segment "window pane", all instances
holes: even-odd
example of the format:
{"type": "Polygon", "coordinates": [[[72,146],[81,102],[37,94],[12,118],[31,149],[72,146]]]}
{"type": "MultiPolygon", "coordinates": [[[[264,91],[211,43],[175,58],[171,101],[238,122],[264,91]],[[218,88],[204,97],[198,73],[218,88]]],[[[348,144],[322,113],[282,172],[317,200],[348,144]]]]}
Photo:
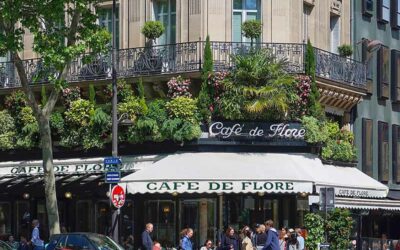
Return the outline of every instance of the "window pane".
{"type": "Polygon", "coordinates": [[[171,14],[171,28],[170,32],[169,43],[175,43],[176,41],[176,14],[171,14]]]}
{"type": "Polygon", "coordinates": [[[242,9],[242,0],[234,0],[233,10],[234,9],[242,9]]]}
{"type": "Polygon", "coordinates": [[[241,30],[242,16],[241,12],[234,12],[233,15],[233,22],[232,29],[233,41],[236,42],[241,42],[241,30]]]}
{"type": "Polygon", "coordinates": [[[373,124],[372,120],[367,119],[363,119],[362,122],[362,160],[363,172],[370,176],[372,176],[373,155],[373,124]]]}
{"type": "Polygon", "coordinates": [[[382,5],[383,6],[389,8],[390,6],[390,0],[383,0],[382,5]]]}
{"type": "Polygon", "coordinates": [[[257,10],[257,0],[246,0],[246,4],[245,6],[247,10],[257,10]]]}
{"type": "Polygon", "coordinates": [[[373,11],[373,7],[374,5],[373,0],[367,0],[366,7],[367,10],[369,11],[373,11]]]}
{"type": "Polygon", "coordinates": [[[390,19],[390,9],[388,8],[383,7],[382,10],[382,19],[386,21],[389,21],[390,19]]]}
{"type": "Polygon", "coordinates": [[[81,236],[77,235],[69,235],[67,239],[66,247],[70,249],[80,249],[81,247],[81,236]]]}
{"type": "Polygon", "coordinates": [[[397,0],[397,12],[400,13],[400,0],[397,0]]]}
{"type": "Polygon", "coordinates": [[[383,48],[383,82],[385,83],[389,83],[390,71],[390,52],[389,48],[385,47],[381,47],[383,48]]]}
{"type": "Polygon", "coordinates": [[[10,204],[8,203],[0,203],[0,235],[5,235],[11,233],[11,215],[10,204]]]}

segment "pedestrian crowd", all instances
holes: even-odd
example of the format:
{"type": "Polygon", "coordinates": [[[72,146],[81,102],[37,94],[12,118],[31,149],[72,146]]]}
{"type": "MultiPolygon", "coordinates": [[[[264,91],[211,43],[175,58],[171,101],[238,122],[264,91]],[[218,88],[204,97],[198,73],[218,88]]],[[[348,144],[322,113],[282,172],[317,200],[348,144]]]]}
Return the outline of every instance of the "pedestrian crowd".
{"type": "Polygon", "coordinates": [[[22,235],[20,236],[20,240],[19,242],[15,240],[13,235],[10,235],[6,243],[14,250],[44,250],[44,241],[42,240],[43,234],[40,227],[39,221],[35,219],[36,220],[32,220],[32,228],[31,237],[29,241],[26,236],[22,235]]]}
{"type": "MultiPolygon", "coordinates": [[[[298,228],[292,229],[283,228],[278,232],[274,227],[274,223],[272,220],[268,220],[263,224],[257,224],[254,231],[249,226],[245,226],[238,232],[232,227],[228,226],[224,233],[218,236],[218,240],[215,245],[212,240],[207,239],[201,247],[200,250],[305,250],[305,240],[302,229],[298,228]]],[[[151,235],[153,228],[153,224],[148,223],[142,235],[142,250],[159,250],[163,249],[160,243],[152,240],[151,235]]],[[[186,228],[181,231],[178,249],[187,250],[199,249],[200,248],[193,245],[192,239],[194,232],[192,228],[186,228]]]]}

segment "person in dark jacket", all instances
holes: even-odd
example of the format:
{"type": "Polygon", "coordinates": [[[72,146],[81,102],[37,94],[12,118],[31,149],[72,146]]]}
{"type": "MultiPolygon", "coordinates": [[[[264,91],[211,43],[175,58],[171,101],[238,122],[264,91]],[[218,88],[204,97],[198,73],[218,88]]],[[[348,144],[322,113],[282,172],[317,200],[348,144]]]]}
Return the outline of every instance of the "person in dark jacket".
{"type": "Polygon", "coordinates": [[[146,228],[144,232],[143,230],[142,237],[142,246],[144,250],[152,250],[153,246],[153,240],[151,238],[150,234],[152,233],[153,229],[153,224],[149,223],[147,225],[146,223],[146,228]]]}
{"type": "Polygon", "coordinates": [[[273,221],[271,220],[267,220],[265,223],[266,228],[267,232],[267,239],[265,244],[263,248],[261,249],[266,250],[280,250],[279,243],[278,235],[277,231],[273,226],[273,221]]]}
{"type": "Polygon", "coordinates": [[[261,224],[258,224],[256,229],[256,233],[254,236],[254,246],[258,249],[262,249],[263,245],[264,246],[267,239],[266,229],[265,225],[261,224]]]}
{"type": "Polygon", "coordinates": [[[225,250],[239,250],[240,248],[240,242],[238,238],[235,234],[235,232],[233,228],[229,226],[226,231],[225,235],[223,235],[221,241],[221,245],[220,249],[225,250]]]}

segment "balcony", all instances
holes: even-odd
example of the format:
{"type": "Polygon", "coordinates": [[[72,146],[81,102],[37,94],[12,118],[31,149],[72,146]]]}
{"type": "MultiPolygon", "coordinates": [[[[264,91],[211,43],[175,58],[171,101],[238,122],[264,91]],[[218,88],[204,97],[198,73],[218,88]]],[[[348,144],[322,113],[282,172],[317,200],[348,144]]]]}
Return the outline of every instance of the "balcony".
{"type": "MultiPolygon", "coordinates": [[[[205,42],[199,41],[158,46],[126,49],[117,50],[117,57],[116,69],[118,78],[128,78],[144,76],[157,76],[187,73],[200,74],[205,42]]],[[[345,88],[366,89],[366,69],[364,64],[320,49],[315,48],[316,62],[316,76],[323,81],[328,81],[345,88]]],[[[111,54],[93,56],[88,64],[86,55],[84,55],[71,62],[67,80],[72,83],[78,83],[88,81],[111,80],[111,54]]],[[[268,49],[279,59],[287,60],[287,72],[295,74],[300,74],[304,72],[305,44],[277,43],[257,43],[255,47],[268,49]]],[[[215,71],[229,70],[234,67],[231,57],[232,55],[249,53],[250,44],[246,43],[218,42],[211,42],[215,71]]],[[[34,85],[47,83],[51,77],[58,77],[54,70],[46,66],[41,59],[24,60],[25,69],[28,75],[28,80],[34,85]]],[[[20,88],[19,77],[12,62],[0,62],[0,89],[20,88]]]]}

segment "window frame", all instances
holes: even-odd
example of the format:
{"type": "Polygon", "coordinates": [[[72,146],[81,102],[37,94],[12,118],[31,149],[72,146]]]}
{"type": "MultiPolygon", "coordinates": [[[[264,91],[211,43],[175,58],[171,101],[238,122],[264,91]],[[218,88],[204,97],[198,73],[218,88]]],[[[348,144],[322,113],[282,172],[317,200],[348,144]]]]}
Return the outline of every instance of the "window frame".
{"type": "Polygon", "coordinates": [[[389,129],[388,122],[378,121],[378,180],[384,183],[388,183],[389,179],[389,129]],[[384,160],[386,160],[383,158],[386,158],[387,164],[387,166],[382,165],[384,160]],[[384,143],[387,143],[387,145],[384,149],[384,143]]]}
{"type": "Polygon", "coordinates": [[[377,0],[377,19],[379,23],[386,24],[390,22],[391,16],[391,0],[387,0],[389,1],[389,5],[387,6],[384,5],[385,0],[377,0]],[[384,19],[384,9],[388,9],[389,15],[388,19],[384,19]]]}
{"type": "Polygon", "coordinates": [[[177,34],[176,30],[177,18],[177,13],[176,6],[177,8],[176,0],[171,0],[167,0],[168,9],[166,13],[165,12],[161,13],[158,13],[157,9],[159,8],[158,3],[159,0],[153,0],[152,3],[152,10],[151,8],[152,14],[151,16],[152,20],[153,20],[162,22],[165,28],[165,30],[161,37],[156,39],[157,46],[158,45],[164,45],[175,44],[177,40],[176,38],[177,34]],[[172,16],[175,16],[175,37],[172,36],[172,20],[172,16]],[[168,25],[165,25],[160,18],[160,16],[166,16],[168,20],[168,25]],[[160,38],[164,36],[165,34],[165,43],[160,43],[161,39],[160,38]],[[173,12],[172,9],[173,1],[175,2],[175,9],[173,12]]]}
{"type": "MultiPolygon", "coordinates": [[[[96,11],[98,15],[98,20],[99,26],[106,28],[109,33],[110,31],[111,39],[113,35],[112,14],[112,8],[107,6],[100,6],[96,11]],[[103,12],[108,14],[104,15],[107,17],[103,20],[101,20],[101,12],[103,12]],[[109,30],[109,24],[111,24],[111,28],[109,30]]],[[[120,15],[119,11],[120,9],[118,5],[116,8],[116,20],[115,18],[116,26],[116,35],[117,39],[116,43],[116,47],[117,51],[119,49],[120,41],[120,23],[119,18],[120,20],[120,15]]]]}
{"type": "MultiPolygon", "coordinates": [[[[259,0],[255,0],[256,2],[256,8],[255,10],[251,9],[246,9],[246,0],[240,0],[242,4],[242,8],[240,9],[235,9],[234,2],[234,0],[233,0],[232,5],[232,42],[237,42],[239,41],[234,41],[233,19],[234,14],[236,13],[240,13],[241,15],[241,24],[248,20],[247,17],[249,13],[256,14],[256,20],[260,20],[261,18],[261,1],[259,0]]],[[[241,28],[240,27],[241,41],[239,42],[249,42],[249,40],[243,36],[241,28]]]]}
{"type": "Polygon", "coordinates": [[[362,7],[362,13],[364,16],[371,17],[373,16],[374,6],[374,0],[363,0],[361,1],[362,7]],[[369,10],[368,7],[368,3],[371,2],[372,4],[372,10],[369,10]]]}
{"type": "Polygon", "coordinates": [[[400,0],[391,0],[391,4],[390,19],[392,29],[400,30],[400,0]]]}

